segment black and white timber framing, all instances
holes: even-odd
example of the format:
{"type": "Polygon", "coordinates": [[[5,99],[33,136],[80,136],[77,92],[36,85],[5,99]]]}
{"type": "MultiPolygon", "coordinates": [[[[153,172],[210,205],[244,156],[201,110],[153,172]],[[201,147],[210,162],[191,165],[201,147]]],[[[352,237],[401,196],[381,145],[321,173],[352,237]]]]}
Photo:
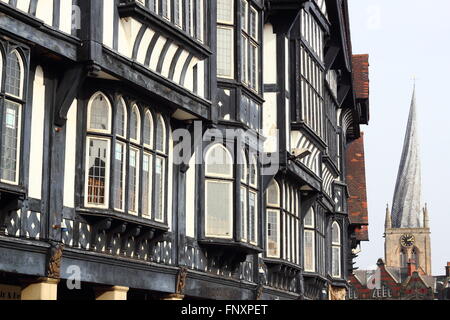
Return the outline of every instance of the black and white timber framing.
{"type": "MultiPolygon", "coordinates": [[[[79,266],[84,290],[98,286],[121,286],[130,288],[129,298],[156,298],[176,293],[188,298],[227,299],[327,299],[329,286],[347,288],[347,278],[353,267],[348,215],[346,208],[345,144],[359,137],[364,112],[356,105],[352,80],[351,47],[346,0],[190,0],[186,1],[170,0],[0,0],[0,146],[2,153],[0,178],[0,283],[16,285],[42,277],[66,279],[71,276],[70,266],[79,266]],[[174,129],[183,128],[193,132],[195,119],[203,122],[203,128],[248,130],[255,137],[265,137],[265,153],[280,152],[280,169],[274,176],[262,176],[258,159],[252,157],[252,144],[239,151],[235,139],[225,146],[190,141],[194,147],[189,164],[173,165],[174,129]],[[224,154],[241,154],[249,166],[233,165],[229,175],[217,177],[203,161],[195,162],[202,153],[206,149],[215,147],[224,154]],[[221,226],[211,226],[215,201],[228,208],[230,216],[221,226]],[[56,248],[63,248],[58,274],[48,266],[56,248]],[[208,192],[224,191],[230,185],[228,199],[208,200],[208,192]],[[279,129],[278,141],[269,138],[274,129],[279,129]],[[98,119],[103,111],[107,113],[106,120],[98,119]],[[95,151],[99,156],[91,163],[95,151]]],[[[60,299],[69,299],[78,293],[61,288],[60,299]]]]}

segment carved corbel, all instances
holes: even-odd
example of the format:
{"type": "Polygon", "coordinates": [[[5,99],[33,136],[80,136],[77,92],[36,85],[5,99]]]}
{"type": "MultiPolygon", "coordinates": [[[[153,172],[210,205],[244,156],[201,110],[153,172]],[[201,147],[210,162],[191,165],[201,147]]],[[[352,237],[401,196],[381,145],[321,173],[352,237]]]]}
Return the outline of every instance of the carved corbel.
{"type": "Polygon", "coordinates": [[[127,248],[126,246],[129,239],[130,238],[139,236],[141,232],[141,226],[132,226],[125,232],[123,238],[122,237],[121,249],[121,253],[124,255],[126,255],[127,248]]]}
{"type": "Polygon", "coordinates": [[[106,246],[106,248],[107,252],[111,252],[112,248],[112,240],[115,234],[122,234],[126,231],[127,225],[127,224],[125,221],[124,223],[120,223],[114,227],[109,229],[107,233],[106,246]]]}
{"type": "Polygon", "coordinates": [[[91,250],[96,250],[97,245],[98,241],[98,236],[100,232],[111,229],[110,228],[112,223],[112,219],[108,218],[107,219],[103,219],[94,224],[92,229],[90,246],[91,250]]]}
{"type": "Polygon", "coordinates": [[[50,242],[51,248],[50,246],[47,262],[47,276],[48,278],[59,279],[60,277],[60,270],[62,257],[64,248],[64,244],[57,242],[52,241],[50,242]]]}
{"type": "Polygon", "coordinates": [[[187,275],[188,271],[187,267],[181,267],[179,270],[177,277],[176,292],[177,294],[181,294],[184,295],[184,292],[186,284],[187,275]]]}

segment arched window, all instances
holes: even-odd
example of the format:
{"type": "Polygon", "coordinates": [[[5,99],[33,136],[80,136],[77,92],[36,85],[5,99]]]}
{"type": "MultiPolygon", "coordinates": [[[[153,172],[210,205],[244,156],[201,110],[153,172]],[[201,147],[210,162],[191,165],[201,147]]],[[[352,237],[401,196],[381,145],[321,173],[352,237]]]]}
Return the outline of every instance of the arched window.
{"type": "Polygon", "coordinates": [[[124,100],[121,96],[118,101],[117,111],[116,116],[116,134],[122,138],[126,138],[127,126],[127,112],[126,105],[124,100]]]}
{"type": "Polygon", "coordinates": [[[338,223],[337,222],[333,222],[331,230],[332,246],[332,276],[336,278],[340,278],[341,276],[341,229],[338,223]]]}
{"type": "Polygon", "coordinates": [[[88,104],[88,130],[87,139],[86,162],[87,164],[85,190],[85,200],[87,206],[106,208],[108,207],[109,191],[110,149],[111,141],[111,137],[99,136],[95,134],[100,133],[111,134],[111,104],[105,95],[99,92],[93,95],[88,104]]]}
{"type": "Polygon", "coordinates": [[[157,118],[157,124],[156,143],[156,149],[157,151],[165,153],[166,151],[166,127],[164,119],[160,114],[157,118]]]}
{"type": "Polygon", "coordinates": [[[130,139],[135,142],[139,143],[140,141],[140,117],[139,108],[135,105],[134,105],[131,112],[130,117],[130,139]]]}
{"type": "Polygon", "coordinates": [[[97,93],[90,99],[88,107],[88,130],[91,131],[106,133],[110,133],[111,129],[111,105],[110,103],[104,94],[99,92],[97,93]]]}
{"type": "Polygon", "coordinates": [[[304,219],[304,265],[305,271],[310,272],[316,272],[315,255],[315,212],[312,207],[307,213],[304,219]]]}
{"type": "Polygon", "coordinates": [[[5,86],[5,91],[6,93],[18,98],[22,98],[23,92],[23,83],[24,71],[22,58],[17,50],[14,50],[7,55],[6,71],[5,86]]]}
{"type": "Polygon", "coordinates": [[[280,249],[281,238],[280,229],[280,188],[276,180],[273,180],[269,186],[267,190],[266,197],[266,205],[267,209],[266,214],[267,225],[266,228],[266,256],[270,258],[281,258],[280,249]]]}
{"type": "Polygon", "coordinates": [[[206,218],[205,228],[207,237],[228,238],[233,238],[233,184],[234,180],[233,169],[233,160],[230,152],[222,144],[215,144],[208,149],[205,156],[206,174],[205,204],[206,218]]]}
{"type": "Polygon", "coordinates": [[[4,100],[3,104],[0,108],[2,122],[1,125],[1,141],[0,180],[5,183],[15,185],[19,184],[20,153],[22,126],[22,111],[25,102],[23,98],[23,87],[25,72],[22,58],[18,51],[14,50],[7,54],[4,62],[0,49],[0,61],[1,65],[0,70],[2,74],[5,69],[5,79],[0,78],[1,91],[5,92],[4,96],[0,92],[0,100],[4,100]]]}
{"type": "Polygon", "coordinates": [[[144,145],[145,145],[150,148],[154,147],[153,146],[153,119],[151,114],[150,111],[147,111],[145,115],[144,124],[144,145]]]}

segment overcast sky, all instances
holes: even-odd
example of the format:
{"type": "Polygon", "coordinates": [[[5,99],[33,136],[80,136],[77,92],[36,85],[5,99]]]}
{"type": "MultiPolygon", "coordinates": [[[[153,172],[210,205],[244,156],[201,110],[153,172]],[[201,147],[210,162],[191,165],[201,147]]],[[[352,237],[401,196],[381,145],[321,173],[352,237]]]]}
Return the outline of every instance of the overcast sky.
{"type": "Polygon", "coordinates": [[[363,251],[357,260],[357,266],[362,269],[374,266],[378,258],[384,257],[384,241],[383,236],[386,203],[391,207],[411,99],[413,84],[412,77],[417,76],[417,100],[422,162],[422,185],[423,201],[428,203],[431,223],[432,239],[432,262],[434,275],[444,274],[444,267],[450,259],[450,211],[448,204],[450,197],[450,106],[448,101],[450,66],[450,0],[349,0],[353,49],[353,53],[370,53],[370,109],[371,114],[370,125],[362,128],[365,133],[366,161],[368,192],[370,242],[362,244],[363,251]]]}

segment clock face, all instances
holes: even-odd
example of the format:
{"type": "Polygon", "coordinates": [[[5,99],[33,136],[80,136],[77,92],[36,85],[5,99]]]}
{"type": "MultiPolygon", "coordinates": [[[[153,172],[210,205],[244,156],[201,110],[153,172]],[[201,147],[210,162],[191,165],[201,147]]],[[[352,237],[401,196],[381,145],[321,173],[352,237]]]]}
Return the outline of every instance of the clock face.
{"type": "Polygon", "coordinates": [[[415,237],[413,235],[407,234],[405,235],[403,235],[400,240],[402,246],[405,247],[412,247],[414,245],[415,241],[415,237]]]}

